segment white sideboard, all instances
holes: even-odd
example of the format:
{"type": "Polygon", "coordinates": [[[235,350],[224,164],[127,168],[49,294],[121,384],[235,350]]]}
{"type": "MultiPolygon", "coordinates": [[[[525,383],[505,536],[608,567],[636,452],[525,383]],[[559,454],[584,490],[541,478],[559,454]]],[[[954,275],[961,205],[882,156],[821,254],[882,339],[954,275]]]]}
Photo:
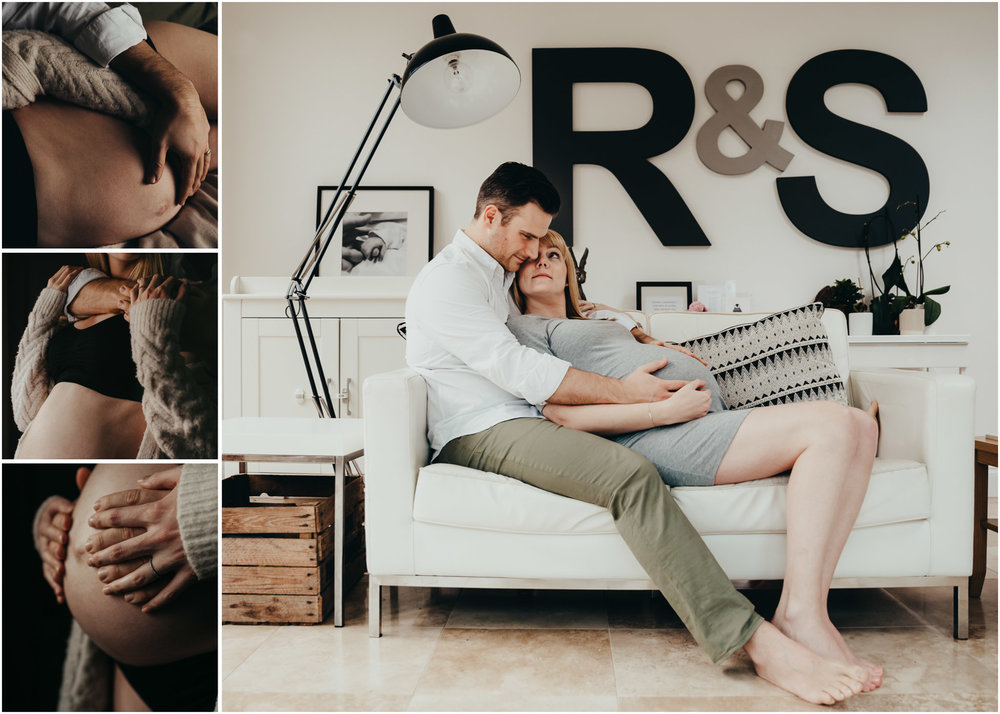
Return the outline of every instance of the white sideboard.
{"type": "Polygon", "coordinates": [[[863,335],[848,337],[849,357],[852,369],[904,368],[913,369],[931,369],[952,368],[963,374],[969,362],[969,335],[863,335]]]}
{"type": "MultiPolygon", "coordinates": [[[[223,351],[222,356],[222,415],[224,419],[239,417],[317,417],[317,413],[292,321],[286,316],[288,278],[238,276],[232,279],[229,293],[222,296],[223,351]]],[[[405,341],[396,330],[403,321],[405,299],[412,279],[359,279],[356,283],[340,278],[316,278],[309,289],[307,308],[337,417],[362,418],[361,383],[372,374],[405,366],[405,341]]],[[[312,468],[292,467],[286,471],[312,471],[312,468]]]]}

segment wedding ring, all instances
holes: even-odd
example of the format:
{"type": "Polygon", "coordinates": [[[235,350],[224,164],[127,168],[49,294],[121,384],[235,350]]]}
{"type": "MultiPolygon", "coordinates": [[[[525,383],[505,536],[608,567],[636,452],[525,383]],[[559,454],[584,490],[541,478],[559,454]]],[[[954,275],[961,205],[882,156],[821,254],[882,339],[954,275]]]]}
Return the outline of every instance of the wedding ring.
{"type": "Polygon", "coordinates": [[[150,567],[154,574],[157,578],[161,577],[161,576],[156,570],[153,564],[153,560],[150,556],[149,563],[150,567]]]}

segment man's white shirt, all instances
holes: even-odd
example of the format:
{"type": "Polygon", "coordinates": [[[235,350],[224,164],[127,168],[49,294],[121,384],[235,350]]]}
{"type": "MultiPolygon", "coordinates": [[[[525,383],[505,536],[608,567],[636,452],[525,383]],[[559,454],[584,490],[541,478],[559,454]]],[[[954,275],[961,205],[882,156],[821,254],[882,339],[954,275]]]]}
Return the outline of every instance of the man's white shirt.
{"type": "Polygon", "coordinates": [[[527,417],[541,418],[541,410],[564,378],[570,363],[519,344],[505,325],[510,312],[508,292],[515,275],[509,272],[460,229],[451,243],[417,275],[406,302],[407,346],[406,363],[426,380],[428,392],[428,437],[435,456],[445,444],[457,437],[482,431],[508,419],[527,417]]]}

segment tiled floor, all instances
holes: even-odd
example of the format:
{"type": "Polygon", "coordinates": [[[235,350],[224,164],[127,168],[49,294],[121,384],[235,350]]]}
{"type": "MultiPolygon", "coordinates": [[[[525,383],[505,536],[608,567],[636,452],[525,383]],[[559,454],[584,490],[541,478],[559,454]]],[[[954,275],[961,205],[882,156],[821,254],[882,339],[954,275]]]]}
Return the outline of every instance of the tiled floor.
{"type": "MultiPolygon", "coordinates": [[[[367,582],[363,580],[348,595],[345,626],[224,626],[222,650],[222,709],[228,711],[383,711],[589,710],[656,711],[702,710],[783,711],[816,709],[757,678],[742,652],[718,667],[709,663],[660,596],[639,592],[489,591],[403,588],[383,594],[383,638],[369,639],[366,621],[367,582]]],[[[952,599],[949,588],[833,591],[830,600],[831,616],[856,652],[886,667],[883,688],[837,705],[835,709],[869,711],[997,711],[997,534],[990,533],[988,578],[981,598],[970,603],[970,640],[958,642],[951,637],[952,599]]],[[[777,602],[773,590],[747,593],[765,615],[777,602]]]]}

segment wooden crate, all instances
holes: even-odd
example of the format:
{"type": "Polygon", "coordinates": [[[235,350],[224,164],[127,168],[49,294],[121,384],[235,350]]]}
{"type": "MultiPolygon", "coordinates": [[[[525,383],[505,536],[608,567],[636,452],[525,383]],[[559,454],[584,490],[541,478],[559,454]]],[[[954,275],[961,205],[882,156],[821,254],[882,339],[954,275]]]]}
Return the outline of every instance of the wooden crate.
{"type": "MultiPolygon", "coordinates": [[[[223,481],[222,549],[223,623],[320,623],[328,616],[333,607],[334,559],[334,481],[332,477],[241,474],[223,481]]],[[[359,579],[364,572],[363,483],[361,478],[348,478],[345,483],[344,530],[345,542],[343,585],[345,591],[359,579]]]]}

